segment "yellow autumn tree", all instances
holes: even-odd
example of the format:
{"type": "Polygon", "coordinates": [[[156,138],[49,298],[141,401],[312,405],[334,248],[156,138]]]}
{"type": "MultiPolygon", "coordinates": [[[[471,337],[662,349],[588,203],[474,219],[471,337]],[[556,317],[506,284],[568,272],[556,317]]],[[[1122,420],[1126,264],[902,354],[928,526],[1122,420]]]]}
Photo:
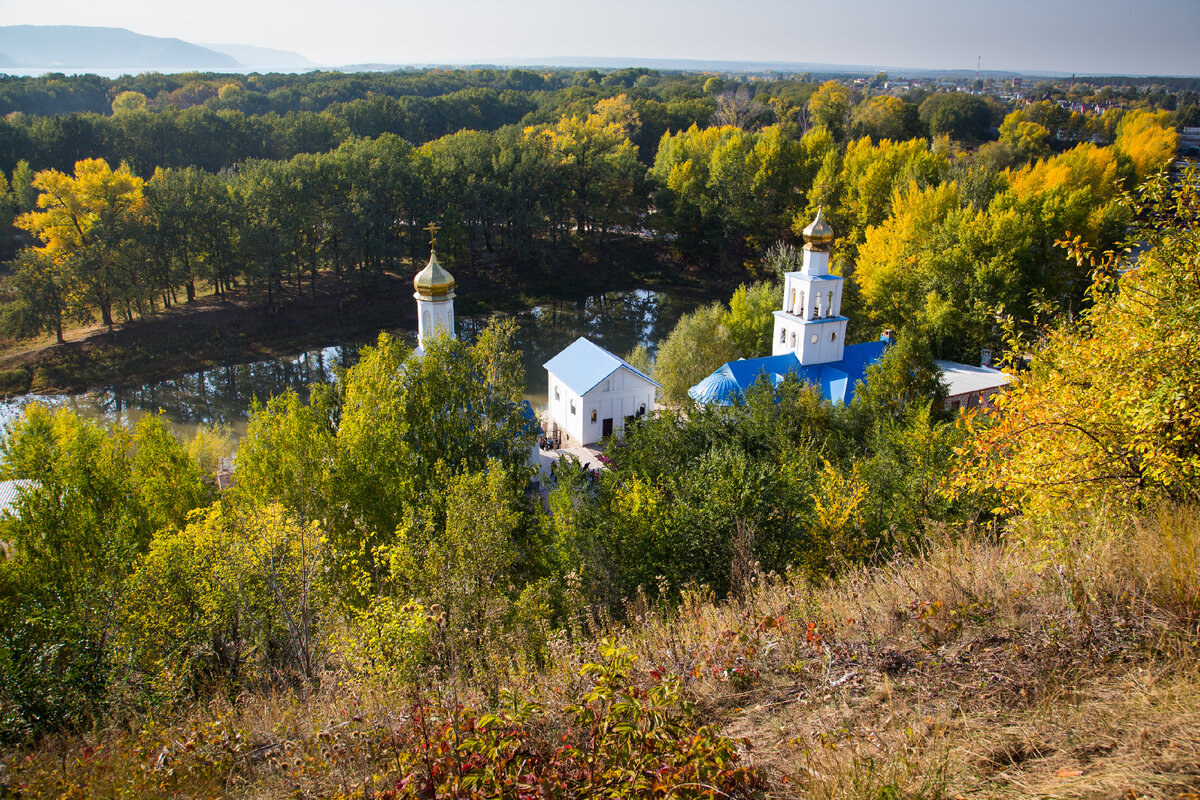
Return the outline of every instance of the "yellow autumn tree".
{"type": "Polygon", "coordinates": [[[1196,500],[1200,495],[1200,373],[1195,356],[1200,347],[1200,203],[1193,177],[1173,186],[1161,177],[1143,190],[1138,210],[1145,222],[1137,234],[1147,248],[1130,264],[1119,254],[1089,255],[1079,239],[1068,244],[1077,257],[1096,268],[1091,306],[1076,324],[1059,326],[1046,334],[1044,343],[1033,353],[1029,368],[997,402],[991,425],[975,419],[976,433],[962,452],[962,467],[955,478],[959,486],[995,491],[1003,509],[1036,515],[1078,513],[1081,508],[1102,504],[1143,505],[1163,500],[1196,500]]]}
{"type": "Polygon", "coordinates": [[[598,233],[602,236],[614,227],[634,218],[635,187],[640,177],[637,149],[629,137],[640,125],[637,115],[624,96],[601,101],[587,117],[575,115],[565,116],[555,125],[525,130],[526,138],[546,144],[566,194],[578,234],[598,233]]]}
{"type": "Polygon", "coordinates": [[[124,163],[114,171],[104,159],[86,159],[76,163],[74,176],[53,169],[37,172],[32,184],[39,192],[36,209],[19,216],[15,225],[34,235],[40,243],[34,247],[38,255],[52,264],[61,285],[67,287],[68,301],[77,306],[99,309],[104,324],[113,326],[113,303],[129,294],[136,272],[136,247],[135,228],[146,212],[142,178],[136,177],[124,163]]]}
{"type": "Polygon", "coordinates": [[[1168,112],[1150,112],[1134,110],[1126,113],[1118,124],[1114,146],[1128,157],[1134,164],[1139,181],[1167,165],[1175,156],[1178,144],[1178,132],[1170,125],[1168,112]]]}

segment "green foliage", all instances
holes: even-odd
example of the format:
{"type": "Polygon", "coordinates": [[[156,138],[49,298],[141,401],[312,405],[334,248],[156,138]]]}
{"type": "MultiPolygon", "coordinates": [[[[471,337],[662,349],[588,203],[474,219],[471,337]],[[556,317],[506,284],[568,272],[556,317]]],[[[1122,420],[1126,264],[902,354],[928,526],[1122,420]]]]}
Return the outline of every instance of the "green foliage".
{"type": "Polygon", "coordinates": [[[373,596],[388,574],[386,550],[395,541],[396,531],[417,513],[433,513],[430,522],[439,527],[445,520],[444,489],[455,476],[480,471],[494,460],[509,477],[512,492],[521,491],[528,479],[527,461],[534,440],[518,406],[521,395],[519,356],[510,348],[514,329],[512,322],[493,322],[472,346],[444,337],[427,342],[424,356],[416,357],[393,338],[382,334],[376,346],[364,348],[356,365],[346,371],[336,387],[316,388],[308,405],[293,394],[284,395],[255,410],[238,455],[238,493],[248,500],[280,502],[303,519],[319,522],[332,543],[349,595],[373,596]]]}
{"type": "Polygon", "coordinates": [[[991,106],[981,97],[960,92],[938,92],[925,99],[919,107],[919,119],[926,126],[931,137],[946,135],[957,141],[977,142],[988,138],[988,131],[993,125],[993,114],[991,106]]]}
{"type": "Polygon", "coordinates": [[[233,697],[243,687],[263,686],[287,678],[311,679],[324,661],[335,606],[324,540],[316,524],[296,522],[279,504],[241,509],[219,502],[197,515],[184,529],[159,533],[129,583],[128,598],[122,609],[121,649],[131,655],[134,685],[151,700],[178,702],[220,687],[233,697]]]}
{"type": "Polygon", "coordinates": [[[722,364],[737,357],[728,329],[722,324],[727,313],[720,303],[714,303],[682,317],[659,348],[655,362],[654,378],[661,384],[663,394],[669,402],[682,402],[687,396],[687,390],[722,364]]]}
{"type": "Polygon", "coordinates": [[[169,530],[191,509],[208,500],[197,470],[158,417],[144,417],[133,434],[121,427],[108,431],[65,410],[53,412],[36,403],[11,425],[0,448],[6,478],[23,480],[12,516],[0,523],[13,558],[0,563],[0,653],[4,704],[14,709],[3,736],[10,737],[55,727],[84,724],[96,718],[107,700],[107,684],[114,665],[113,640],[119,629],[118,612],[127,594],[127,580],[157,530],[169,530]]]}
{"type": "Polygon", "coordinates": [[[867,367],[864,381],[856,386],[852,403],[854,409],[870,420],[897,422],[911,411],[926,408],[940,410],[946,397],[946,388],[926,340],[917,333],[902,331],[895,343],[886,350],[880,361],[867,367]]]}

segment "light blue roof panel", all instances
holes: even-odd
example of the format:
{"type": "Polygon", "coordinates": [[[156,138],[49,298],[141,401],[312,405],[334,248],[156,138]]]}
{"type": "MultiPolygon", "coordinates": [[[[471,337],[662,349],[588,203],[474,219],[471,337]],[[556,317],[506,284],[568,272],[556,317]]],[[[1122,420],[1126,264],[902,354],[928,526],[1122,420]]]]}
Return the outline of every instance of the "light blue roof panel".
{"type": "Polygon", "coordinates": [[[554,375],[576,394],[581,397],[594,388],[620,368],[624,367],[657,387],[661,387],[660,384],[624,360],[585,338],[581,337],[544,364],[544,368],[554,375]]]}

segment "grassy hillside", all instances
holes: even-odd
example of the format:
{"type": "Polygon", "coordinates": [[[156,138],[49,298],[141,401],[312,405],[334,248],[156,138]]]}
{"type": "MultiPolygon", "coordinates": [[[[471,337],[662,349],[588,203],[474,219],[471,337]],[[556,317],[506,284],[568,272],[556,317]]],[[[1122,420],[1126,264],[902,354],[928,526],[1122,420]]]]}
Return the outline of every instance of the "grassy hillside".
{"type": "Polygon", "coordinates": [[[1200,527],[1193,508],[1174,508],[1137,519],[1096,517],[1043,530],[1015,526],[1007,536],[945,536],[922,555],[855,570],[825,587],[783,576],[752,574],[737,599],[715,604],[703,591],[687,591],[680,606],[668,609],[634,601],[626,624],[582,620],[574,638],[553,643],[551,661],[500,689],[486,679],[440,682],[434,674],[405,686],[389,675],[337,670],[323,675],[318,688],[216,701],[167,720],[143,720],[6,754],[3,774],[5,790],[26,797],[609,796],[886,798],[909,797],[1121,797],[1194,798],[1200,789],[1200,583],[1200,527]]]}

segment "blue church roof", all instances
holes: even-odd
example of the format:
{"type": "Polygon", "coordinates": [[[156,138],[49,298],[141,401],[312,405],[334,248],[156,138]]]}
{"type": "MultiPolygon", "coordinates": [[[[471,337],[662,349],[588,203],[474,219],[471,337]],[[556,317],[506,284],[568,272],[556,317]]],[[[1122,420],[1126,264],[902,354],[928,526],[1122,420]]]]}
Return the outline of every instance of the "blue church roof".
{"type": "Polygon", "coordinates": [[[544,368],[561,380],[572,392],[581,397],[603,381],[619,368],[624,367],[656,386],[660,384],[622,359],[583,337],[581,337],[544,364],[544,368]]]}
{"type": "Polygon", "coordinates": [[[764,378],[776,386],[790,375],[801,381],[819,386],[824,397],[831,402],[850,404],[857,381],[865,380],[865,369],[880,359],[889,343],[882,340],[845,346],[842,361],[803,366],[795,353],[728,362],[689,390],[689,395],[701,404],[733,405],[744,399],[744,394],[754,383],[764,378]]]}

